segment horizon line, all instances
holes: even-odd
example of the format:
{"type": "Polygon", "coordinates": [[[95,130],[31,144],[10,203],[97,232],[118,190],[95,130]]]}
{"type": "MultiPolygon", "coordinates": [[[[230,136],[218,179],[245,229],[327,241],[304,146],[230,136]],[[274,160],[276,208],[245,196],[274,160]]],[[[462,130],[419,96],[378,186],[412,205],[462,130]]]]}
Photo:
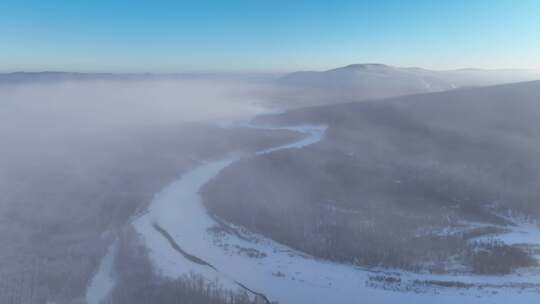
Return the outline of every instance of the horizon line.
{"type": "Polygon", "coordinates": [[[315,68],[297,69],[189,69],[174,71],[121,71],[108,70],[108,69],[101,70],[79,69],[28,69],[6,70],[0,68],[0,74],[3,75],[22,73],[32,74],[57,73],[88,74],[132,75],[169,75],[192,74],[273,74],[299,72],[322,72],[355,66],[377,65],[401,69],[420,69],[439,72],[462,71],[498,71],[502,72],[507,71],[519,71],[540,72],[540,68],[526,68],[518,67],[514,68],[510,67],[500,68],[481,68],[472,66],[441,69],[427,68],[420,66],[406,66],[367,62],[365,63],[355,63],[328,68],[320,69],[315,68]]]}

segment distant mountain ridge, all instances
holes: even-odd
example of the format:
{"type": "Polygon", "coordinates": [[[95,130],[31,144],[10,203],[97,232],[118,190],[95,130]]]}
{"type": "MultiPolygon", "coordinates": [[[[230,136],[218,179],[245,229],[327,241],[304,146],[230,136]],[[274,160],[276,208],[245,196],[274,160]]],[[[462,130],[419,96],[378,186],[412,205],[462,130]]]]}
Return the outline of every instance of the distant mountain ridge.
{"type": "Polygon", "coordinates": [[[431,70],[415,67],[396,67],[378,63],[369,63],[367,64],[353,64],[324,71],[301,71],[288,74],[278,79],[277,84],[285,88],[290,88],[312,90],[318,90],[319,94],[325,94],[334,97],[359,100],[363,99],[382,98],[412,94],[444,91],[462,87],[494,85],[499,84],[535,80],[540,79],[540,71],[526,70],[493,70],[467,69],[440,71],[431,70]]]}
{"type": "Polygon", "coordinates": [[[0,73],[0,85],[13,84],[38,83],[51,83],[71,81],[133,81],[156,80],[181,80],[204,79],[242,80],[256,81],[265,80],[269,78],[274,78],[275,76],[271,74],[255,73],[222,73],[200,72],[164,73],[121,73],[99,72],[91,72],[87,73],[83,72],[47,71],[38,72],[22,72],[0,73]]]}
{"type": "Polygon", "coordinates": [[[57,81],[80,80],[87,80],[108,79],[106,80],[132,78],[137,77],[142,78],[143,74],[138,75],[134,74],[125,74],[103,73],[86,73],[72,72],[50,71],[44,71],[42,72],[16,72],[0,74],[0,83],[11,83],[30,82],[34,81],[41,82],[53,82],[57,81]]]}
{"type": "Polygon", "coordinates": [[[464,69],[440,71],[426,69],[418,67],[398,67],[377,63],[368,63],[364,64],[353,64],[324,71],[300,71],[287,74],[255,72],[191,72],[169,73],[113,73],[105,72],[93,73],[53,71],[0,73],[0,86],[35,84],[50,84],[66,82],[127,82],[150,81],[188,81],[195,80],[215,82],[233,82],[254,85],[250,93],[263,102],[275,106],[288,108],[387,98],[406,95],[447,91],[459,88],[485,86],[536,80],[540,80],[540,71],[530,70],[500,70],[464,69]]]}
{"type": "Polygon", "coordinates": [[[454,87],[452,84],[422,71],[393,67],[381,64],[356,64],[321,72],[298,72],[287,75],[278,80],[281,84],[296,85],[312,87],[325,88],[332,90],[345,91],[355,94],[361,94],[367,97],[379,97],[401,95],[411,93],[440,91],[450,89],[454,87]]]}

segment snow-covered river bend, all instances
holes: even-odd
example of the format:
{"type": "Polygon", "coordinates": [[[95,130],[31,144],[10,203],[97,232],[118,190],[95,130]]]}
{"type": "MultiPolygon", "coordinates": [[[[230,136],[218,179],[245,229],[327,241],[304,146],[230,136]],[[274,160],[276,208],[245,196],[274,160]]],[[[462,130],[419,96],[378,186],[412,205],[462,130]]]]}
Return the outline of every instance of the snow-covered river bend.
{"type": "MultiPolygon", "coordinates": [[[[508,284],[540,284],[540,275],[512,275],[501,277],[479,276],[426,275],[403,272],[393,272],[401,281],[430,280],[479,284],[484,287],[463,289],[441,288],[405,292],[373,287],[371,278],[377,275],[373,272],[349,265],[320,260],[295,251],[270,239],[237,229],[240,233],[213,232],[219,224],[205,209],[199,192],[202,187],[229,165],[240,159],[239,155],[232,155],[223,159],[204,163],[180,177],[155,195],[146,213],[133,222],[133,226],[140,235],[149,252],[150,259],[157,272],[168,278],[177,278],[188,273],[196,273],[211,281],[219,280],[222,286],[234,290],[243,290],[255,296],[281,303],[430,303],[506,303],[510,302],[533,303],[540,298],[538,291],[518,288],[501,287],[508,284]]],[[[296,149],[316,143],[324,137],[326,126],[305,125],[290,127],[256,127],[263,129],[285,129],[304,133],[305,137],[297,142],[260,151],[256,154],[264,154],[286,149],[296,149]]],[[[108,294],[101,292],[103,300],[108,294]]],[[[111,287],[103,287],[107,292],[111,287]]]]}

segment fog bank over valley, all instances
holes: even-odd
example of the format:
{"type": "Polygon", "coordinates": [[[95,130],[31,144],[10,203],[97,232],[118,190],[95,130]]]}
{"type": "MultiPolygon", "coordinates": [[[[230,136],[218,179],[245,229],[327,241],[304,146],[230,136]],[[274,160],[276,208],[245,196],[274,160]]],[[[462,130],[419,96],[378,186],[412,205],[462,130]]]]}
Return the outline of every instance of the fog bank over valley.
{"type": "Polygon", "coordinates": [[[245,129],[224,129],[218,126],[237,120],[243,120],[268,110],[252,92],[256,84],[230,80],[190,80],[112,81],[108,80],[36,82],[0,85],[0,135],[1,141],[0,168],[0,303],[14,298],[22,301],[17,303],[43,303],[49,301],[72,303],[84,298],[87,286],[109,244],[118,237],[121,230],[129,228],[128,220],[144,209],[161,187],[201,161],[220,157],[231,152],[249,152],[296,138],[295,133],[280,131],[268,132],[245,129]]]}
{"type": "Polygon", "coordinates": [[[356,64],[327,71],[280,74],[129,74],[49,72],[0,74],[0,303],[135,303],[174,303],[179,298],[193,299],[193,303],[241,304],[277,301],[281,303],[338,303],[365,296],[386,304],[400,298],[401,292],[413,290],[418,303],[432,303],[434,294],[448,290],[448,304],[460,289],[462,303],[502,303],[493,291],[503,288],[511,299],[519,290],[532,299],[538,295],[540,257],[538,187],[540,180],[540,129],[539,82],[512,83],[540,78],[535,72],[472,70],[438,71],[373,64],[356,64]]]}

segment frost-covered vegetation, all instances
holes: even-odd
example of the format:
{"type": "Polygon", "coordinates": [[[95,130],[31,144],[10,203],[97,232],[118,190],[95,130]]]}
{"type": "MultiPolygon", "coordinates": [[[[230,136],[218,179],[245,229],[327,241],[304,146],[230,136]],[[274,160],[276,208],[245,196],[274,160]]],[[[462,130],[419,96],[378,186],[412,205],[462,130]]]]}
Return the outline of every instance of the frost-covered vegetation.
{"type": "MultiPolygon", "coordinates": [[[[361,282],[368,275],[347,266],[303,258],[303,252],[325,259],[365,266],[391,267],[440,273],[507,274],[519,268],[536,266],[539,250],[518,236],[518,220],[540,220],[538,184],[540,180],[538,82],[492,88],[458,91],[369,102],[303,109],[260,118],[259,123],[328,126],[325,135],[304,139],[289,131],[238,127],[223,128],[201,123],[146,123],[142,125],[90,127],[80,116],[60,115],[45,116],[47,121],[35,120],[42,109],[32,109],[23,121],[2,112],[2,155],[0,159],[0,303],[84,303],[86,290],[112,242],[117,243],[113,269],[115,286],[107,301],[114,303],[177,303],[179,299],[189,299],[190,303],[251,303],[256,300],[244,290],[235,291],[196,273],[172,279],[158,272],[148,259],[147,249],[139,246],[137,235],[128,229],[132,220],[149,211],[147,205],[164,186],[203,161],[223,158],[235,151],[249,155],[226,169],[204,189],[205,204],[216,216],[215,234],[198,234],[220,244],[221,248],[199,247],[196,254],[217,253],[225,275],[238,275],[242,267],[242,283],[251,286],[250,275],[257,269],[257,277],[269,279],[276,287],[257,282],[255,290],[270,290],[274,295],[283,296],[280,288],[294,282],[307,293],[309,284],[343,282],[339,271],[329,279],[322,276],[337,267],[361,282]],[[273,246],[227,244],[228,234],[237,232],[238,225],[247,228],[246,235],[273,246]],[[236,263],[224,268],[222,258],[233,259],[228,255],[237,255],[236,263]],[[297,252],[260,236],[258,232],[301,252],[297,252]],[[511,242],[497,238],[503,234],[517,239],[511,242]],[[69,123],[56,121],[58,117],[70,118],[69,123]],[[23,130],[16,134],[11,132],[15,125],[23,130]]],[[[438,281],[430,279],[418,285],[452,285],[451,281],[438,281]]],[[[395,284],[383,275],[373,283],[395,284]]],[[[347,288],[348,295],[358,295],[352,282],[347,288]]],[[[455,281],[457,287],[470,285],[455,281]]]]}
{"type": "Polygon", "coordinates": [[[134,127],[92,134],[78,134],[85,137],[64,137],[61,147],[53,139],[50,146],[32,146],[36,149],[19,153],[21,146],[3,146],[3,153],[0,162],[0,303],[45,303],[50,300],[59,303],[71,303],[82,300],[89,283],[117,230],[128,224],[131,218],[142,212],[153,196],[162,186],[201,161],[218,157],[231,151],[255,151],[294,139],[297,135],[283,131],[268,131],[241,129],[225,129],[202,124],[177,124],[173,125],[134,127]]]}
{"type": "MultiPolygon", "coordinates": [[[[519,267],[537,265],[529,250],[518,244],[506,245],[478,245],[470,240],[479,235],[429,233],[469,221],[501,227],[512,225],[511,221],[501,214],[510,212],[527,215],[529,220],[540,220],[539,188],[540,180],[540,103],[540,82],[410,96],[385,100],[301,109],[284,114],[259,118],[259,122],[289,124],[300,123],[329,124],[327,135],[322,142],[297,151],[282,151],[242,161],[228,168],[205,188],[206,205],[221,218],[265,235],[300,250],[324,258],[361,265],[393,267],[441,272],[507,273],[519,267]],[[485,267],[485,263],[502,265],[485,267]]],[[[484,235],[492,232],[476,230],[476,234],[484,235]]]]}
{"type": "Polygon", "coordinates": [[[537,266],[538,262],[531,256],[531,252],[515,246],[507,245],[501,242],[494,241],[492,242],[482,242],[474,244],[469,250],[466,255],[467,262],[471,265],[472,271],[477,274],[506,274],[517,268],[537,266]]]}
{"type": "Polygon", "coordinates": [[[117,283],[108,303],[136,303],[145,304],[156,303],[171,304],[175,303],[196,304],[253,304],[258,303],[244,291],[233,291],[223,288],[219,281],[209,281],[200,275],[193,273],[174,279],[168,279],[159,275],[152,266],[147,255],[147,249],[141,245],[136,232],[130,229],[123,229],[118,242],[119,246],[115,261],[115,272],[117,276],[117,283]]]}

